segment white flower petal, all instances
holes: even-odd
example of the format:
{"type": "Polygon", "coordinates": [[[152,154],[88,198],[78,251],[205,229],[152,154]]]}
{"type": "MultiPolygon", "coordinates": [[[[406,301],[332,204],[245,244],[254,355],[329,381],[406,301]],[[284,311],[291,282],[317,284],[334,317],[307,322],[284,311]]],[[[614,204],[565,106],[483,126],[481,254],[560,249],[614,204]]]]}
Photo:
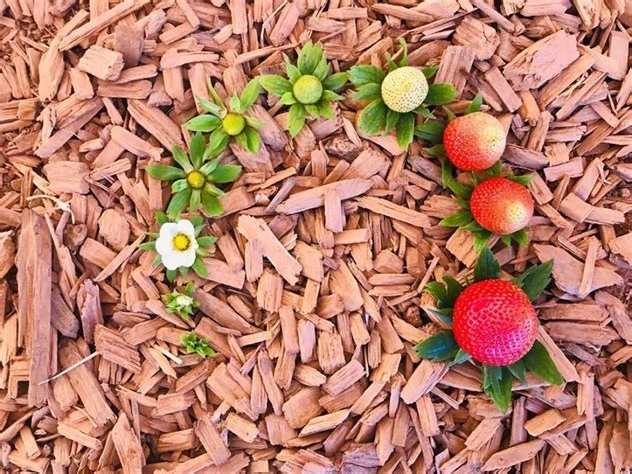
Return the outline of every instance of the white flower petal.
{"type": "Polygon", "coordinates": [[[161,234],[156,241],[156,252],[164,258],[164,256],[173,252],[173,236],[169,236],[161,234]]]}
{"type": "Polygon", "coordinates": [[[196,239],[195,238],[195,229],[191,221],[184,219],[182,219],[177,222],[177,232],[180,232],[185,234],[192,240],[196,239]]]}
{"type": "Polygon", "coordinates": [[[162,255],[162,262],[165,267],[169,270],[175,270],[182,266],[187,266],[183,264],[183,253],[179,252],[172,251],[162,255]]]}
{"type": "Polygon", "coordinates": [[[169,238],[170,241],[179,231],[178,224],[174,223],[164,223],[160,228],[160,237],[165,237],[169,238]]]}
{"type": "Polygon", "coordinates": [[[187,267],[187,268],[192,266],[194,264],[196,257],[195,249],[191,246],[187,251],[183,252],[180,253],[180,256],[181,266],[187,267]]]}

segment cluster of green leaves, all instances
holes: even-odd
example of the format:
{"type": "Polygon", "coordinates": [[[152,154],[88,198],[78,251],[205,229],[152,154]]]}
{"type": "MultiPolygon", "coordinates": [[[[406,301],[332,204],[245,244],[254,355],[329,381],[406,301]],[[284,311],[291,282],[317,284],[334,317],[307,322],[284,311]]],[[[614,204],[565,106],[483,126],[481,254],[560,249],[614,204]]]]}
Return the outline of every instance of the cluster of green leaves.
{"type": "MultiPolygon", "coordinates": [[[[388,71],[384,70],[372,65],[365,65],[353,66],[349,72],[349,79],[358,90],[352,95],[353,99],[368,101],[368,105],[361,111],[358,120],[358,127],[361,132],[368,135],[387,134],[395,129],[397,142],[402,149],[406,150],[416,134],[422,135],[433,131],[433,137],[444,130],[441,125],[428,107],[445,105],[455,100],[458,94],[455,88],[449,83],[435,83],[429,85],[427,95],[420,106],[411,112],[401,113],[389,108],[382,98],[382,83],[389,73],[399,68],[408,66],[407,46],[404,40],[400,38],[402,58],[396,63],[390,56],[386,56],[388,71]],[[417,123],[418,116],[425,119],[418,130],[417,123]]],[[[429,66],[421,70],[428,81],[432,79],[438,70],[438,66],[429,66]]]]}
{"type": "Polygon", "coordinates": [[[180,167],[165,165],[149,165],[146,169],[149,175],[157,179],[167,181],[173,181],[171,188],[173,195],[167,208],[167,213],[172,219],[176,219],[184,210],[188,206],[189,211],[197,211],[201,205],[209,216],[216,216],[221,215],[224,209],[217,198],[225,193],[215,185],[229,183],[235,181],[241,173],[241,166],[233,165],[220,165],[220,157],[212,158],[211,147],[206,148],[204,136],[199,131],[191,137],[189,154],[176,145],[172,151],[173,159],[180,167]]]}
{"type": "MultiPolygon", "coordinates": [[[[206,249],[215,244],[218,239],[211,235],[200,235],[205,228],[204,218],[198,215],[189,219],[193,225],[195,230],[195,237],[199,247],[196,250],[196,258],[194,264],[190,267],[199,277],[206,278],[208,274],[206,267],[201,258],[210,257],[214,255],[206,249]]],[[[147,251],[156,251],[156,246],[155,241],[159,236],[159,232],[146,232],[146,234],[154,240],[140,244],[139,249],[147,251]]],[[[169,281],[174,281],[179,271],[182,276],[188,275],[189,267],[181,267],[176,270],[166,270],[166,276],[169,281]]],[[[156,221],[160,226],[171,221],[164,212],[158,211],[156,214],[156,221]]],[[[162,259],[159,253],[152,263],[155,265],[161,264],[162,259]]]]}
{"type": "Polygon", "coordinates": [[[204,358],[216,354],[212,347],[209,346],[209,341],[205,338],[200,338],[192,331],[187,334],[181,336],[181,342],[184,347],[189,354],[196,353],[204,358]]]}
{"type": "MultiPolygon", "coordinates": [[[[482,364],[483,382],[484,391],[489,395],[501,411],[506,412],[510,403],[513,378],[518,379],[522,384],[526,384],[526,372],[530,371],[544,381],[556,385],[561,385],[564,381],[546,349],[540,342],[536,341],[530,351],[522,358],[512,365],[505,367],[482,364]]],[[[420,358],[430,359],[434,361],[450,361],[450,365],[460,364],[472,358],[459,347],[451,330],[444,330],[438,332],[415,346],[416,351],[420,358]]],[[[531,301],[537,299],[551,281],[553,261],[548,261],[542,264],[531,267],[521,275],[511,281],[521,287],[531,301]]],[[[431,282],[424,289],[437,300],[437,312],[451,325],[452,308],[458,296],[464,287],[453,278],[446,277],[444,283],[431,282]]],[[[500,275],[500,266],[491,250],[486,246],[481,253],[473,274],[473,283],[488,279],[497,279],[500,275]]]]}
{"type": "Polygon", "coordinates": [[[279,75],[263,75],[259,77],[260,84],[266,91],[280,97],[279,103],[289,106],[288,126],[289,132],[292,137],[296,136],[303,127],[307,117],[317,118],[321,116],[332,120],[334,116],[332,103],[341,100],[342,96],[337,93],[348,81],[348,74],[344,72],[330,74],[330,66],[320,44],[315,45],[310,42],[303,46],[298,56],[296,65],[292,64],[288,57],[284,55],[285,66],[287,78],[279,75]]]}
{"type": "Polygon", "coordinates": [[[226,106],[209,81],[208,87],[210,92],[211,100],[207,100],[197,97],[200,107],[209,113],[191,118],[186,124],[188,129],[197,132],[210,133],[208,149],[204,152],[206,156],[214,157],[219,156],[232,139],[251,153],[256,153],[260,146],[260,137],[257,130],[261,125],[261,121],[247,114],[247,112],[259,96],[260,86],[257,79],[253,79],[246,86],[240,96],[233,94],[230,98],[226,106]]]}
{"type": "MultiPolygon", "coordinates": [[[[449,160],[445,159],[442,162],[442,176],[443,186],[452,192],[462,209],[448,217],[441,220],[439,224],[443,226],[460,228],[472,232],[474,236],[474,249],[478,253],[485,248],[492,233],[479,225],[474,219],[470,210],[469,200],[475,187],[486,179],[501,176],[501,165],[499,160],[493,166],[479,173],[469,172],[473,184],[467,184],[457,181],[454,177],[454,169],[449,160]]],[[[526,229],[522,229],[513,233],[499,236],[503,243],[508,246],[514,241],[521,245],[528,245],[528,235],[526,229]]],[[[531,177],[527,175],[517,176],[512,174],[504,177],[527,187],[531,177]]]]}
{"type": "Polygon", "coordinates": [[[193,297],[194,285],[190,280],[185,287],[183,292],[179,292],[176,288],[169,293],[162,295],[161,298],[165,304],[166,312],[177,314],[183,319],[188,320],[195,312],[200,305],[193,297]]]}

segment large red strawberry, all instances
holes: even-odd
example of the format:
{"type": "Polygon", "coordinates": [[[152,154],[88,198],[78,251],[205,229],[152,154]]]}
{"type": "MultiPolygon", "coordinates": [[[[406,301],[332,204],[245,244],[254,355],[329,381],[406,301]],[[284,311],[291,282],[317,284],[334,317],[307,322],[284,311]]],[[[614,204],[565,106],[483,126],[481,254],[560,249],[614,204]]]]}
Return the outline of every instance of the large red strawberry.
{"type": "Polygon", "coordinates": [[[490,167],[499,160],[505,148],[506,142],[506,135],[504,127],[494,116],[481,112],[477,112],[462,116],[451,121],[445,129],[443,136],[443,144],[448,158],[457,168],[467,171],[480,171],[490,167]]]}
{"type": "Polygon", "coordinates": [[[475,221],[486,230],[498,235],[511,234],[520,230],[527,226],[534,213],[534,201],[528,189],[522,185],[507,178],[499,177],[487,179],[474,188],[470,200],[470,211],[475,221]]]}
{"type": "Polygon", "coordinates": [[[536,338],[538,322],[536,312],[528,297],[521,288],[509,281],[490,279],[475,283],[465,288],[456,299],[453,311],[453,332],[457,344],[476,361],[494,366],[505,366],[514,363],[523,357],[532,347],[536,338]]]}

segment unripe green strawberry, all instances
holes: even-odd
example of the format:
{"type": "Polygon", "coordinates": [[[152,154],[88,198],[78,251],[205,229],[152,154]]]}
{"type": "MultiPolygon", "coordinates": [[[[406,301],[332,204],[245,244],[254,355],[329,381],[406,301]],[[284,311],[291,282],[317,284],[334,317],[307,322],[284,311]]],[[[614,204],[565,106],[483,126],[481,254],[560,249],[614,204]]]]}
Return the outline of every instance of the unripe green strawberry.
{"type": "Polygon", "coordinates": [[[415,67],[405,66],[396,69],[387,74],[381,85],[381,95],[384,102],[388,108],[396,112],[403,113],[411,112],[417,108],[422,104],[428,93],[428,83],[425,76],[421,70],[415,67]]]}
{"type": "Polygon", "coordinates": [[[538,323],[536,312],[525,292],[512,282],[502,280],[490,279],[475,283],[465,288],[456,299],[453,310],[453,332],[457,344],[476,361],[490,365],[503,366],[513,364],[529,352],[536,339],[538,323]]]}
{"type": "Polygon", "coordinates": [[[470,210],[475,221],[486,230],[499,235],[511,234],[520,230],[527,226],[534,213],[534,202],[529,190],[520,184],[503,177],[487,179],[474,188],[470,200],[470,210]]]}
{"type": "Polygon", "coordinates": [[[504,127],[494,116],[481,112],[477,112],[462,116],[453,120],[446,126],[443,136],[443,143],[447,157],[457,168],[467,171],[480,171],[490,167],[499,160],[505,148],[506,142],[506,135],[504,127]]]}

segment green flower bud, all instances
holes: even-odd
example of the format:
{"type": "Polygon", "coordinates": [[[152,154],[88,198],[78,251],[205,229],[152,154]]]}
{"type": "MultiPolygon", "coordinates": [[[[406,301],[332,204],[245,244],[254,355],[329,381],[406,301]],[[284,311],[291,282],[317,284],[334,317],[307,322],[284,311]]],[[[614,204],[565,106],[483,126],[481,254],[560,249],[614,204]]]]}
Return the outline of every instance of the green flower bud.
{"type": "Polygon", "coordinates": [[[297,80],[293,86],[293,92],[294,96],[298,102],[305,105],[309,105],[317,103],[321,99],[323,92],[323,86],[319,79],[312,75],[303,75],[297,80]]]}
{"type": "Polygon", "coordinates": [[[242,115],[235,113],[230,112],[226,116],[222,122],[223,128],[226,133],[231,136],[235,136],[240,134],[243,130],[246,124],[246,120],[242,115]]]}

